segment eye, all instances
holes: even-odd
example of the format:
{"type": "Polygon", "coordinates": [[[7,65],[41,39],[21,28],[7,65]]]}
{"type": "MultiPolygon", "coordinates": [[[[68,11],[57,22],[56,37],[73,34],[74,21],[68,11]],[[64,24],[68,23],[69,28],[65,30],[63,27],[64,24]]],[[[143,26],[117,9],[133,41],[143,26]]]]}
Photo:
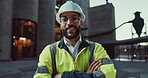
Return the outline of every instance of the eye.
{"type": "Polygon", "coordinates": [[[74,21],[78,21],[79,19],[79,17],[72,17],[73,22],[74,21]]]}
{"type": "Polygon", "coordinates": [[[65,22],[69,19],[65,16],[63,16],[62,18],[61,16],[61,21],[64,22],[65,22]]]}
{"type": "Polygon", "coordinates": [[[79,19],[76,17],[71,18],[74,20],[75,20],[79,19]]]}

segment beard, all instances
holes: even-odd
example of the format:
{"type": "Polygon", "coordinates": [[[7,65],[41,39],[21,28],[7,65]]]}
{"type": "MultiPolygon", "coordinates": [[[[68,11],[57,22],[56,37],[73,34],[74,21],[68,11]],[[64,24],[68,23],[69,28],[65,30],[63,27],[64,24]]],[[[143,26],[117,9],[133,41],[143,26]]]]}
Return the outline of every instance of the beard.
{"type": "Polygon", "coordinates": [[[73,39],[78,37],[81,31],[81,27],[80,26],[76,26],[71,25],[67,26],[66,25],[65,29],[62,29],[62,32],[63,36],[67,38],[68,39],[73,39]],[[74,29],[75,31],[76,32],[71,32],[70,29],[71,27],[73,31],[74,29]],[[70,32],[71,35],[69,35],[70,32]]]}

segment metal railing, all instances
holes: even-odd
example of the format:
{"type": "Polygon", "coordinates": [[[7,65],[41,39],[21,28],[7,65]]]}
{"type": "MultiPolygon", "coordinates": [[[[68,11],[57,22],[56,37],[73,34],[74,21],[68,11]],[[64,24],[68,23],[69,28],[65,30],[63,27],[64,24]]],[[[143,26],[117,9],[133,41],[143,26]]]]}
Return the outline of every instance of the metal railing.
{"type": "Polygon", "coordinates": [[[110,56],[112,58],[116,58],[116,60],[121,61],[143,61],[147,62],[148,58],[148,36],[144,37],[143,37],[131,39],[118,41],[114,41],[104,42],[102,43],[105,48],[110,56]]]}

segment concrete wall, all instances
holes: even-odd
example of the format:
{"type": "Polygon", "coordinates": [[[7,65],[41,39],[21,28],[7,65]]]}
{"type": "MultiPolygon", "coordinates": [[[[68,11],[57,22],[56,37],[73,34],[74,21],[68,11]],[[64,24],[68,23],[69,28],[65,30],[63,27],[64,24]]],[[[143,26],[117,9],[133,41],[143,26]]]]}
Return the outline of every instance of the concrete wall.
{"type": "MultiPolygon", "coordinates": [[[[88,22],[89,24],[88,19],[88,12],[89,4],[89,0],[73,0],[81,6],[84,13],[86,17],[85,22],[84,20],[83,28],[88,28],[88,22]]],[[[87,36],[88,34],[88,30],[82,30],[82,34],[83,36],[87,36]]]]}
{"type": "Polygon", "coordinates": [[[54,42],[55,38],[54,36],[55,36],[54,30],[55,18],[55,2],[56,4],[55,0],[39,0],[39,9],[38,20],[37,35],[37,55],[39,55],[42,50],[46,45],[51,43],[54,42]]]}
{"type": "MultiPolygon", "coordinates": [[[[15,19],[24,19],[33,21],[37,23],[37,32],[36,41],[37,39],[36,49],[37,57],[45,46],[53,42],[54,42],[55,38],[54,28],[55,20],[55,5],[56,1],[54,0],[33,0],[29,1],[23,0],[0,0],[0,23],[0,60],[4,59],[6,60],[10,60],[11,58],[11,48],[12,42],[11,44],[12,34],[12,20],[15,19]]],[[[88,14],[89,0],[72,0],[75,2],[79,4],[82,8],[86,16],[86,20],[84,24],[84,26],[90,28],[84,32],[88,36],[87,31],[89,31],[89,35],[90,35],[102,32],[108,30],[113,29],[115,25],[114,12],[114,8],[112,4],[103,5],[98,7],[96,7],[89,9],[89,13],[88,14]],[[88,22],[88,16],[91,16],[89,20],[88,22]]],[[[115,35],[113,34],[109,34],[111,35],[106,35],[102,37],[94,37],[89,39],[92,39],[94,41],[108,40],[112,40],[115,39],[115,35]]]]}
{"type": "MultiPolygon", "coordinates": [[[[112,30],[115,28],[115,19],[114,6],[110,3],[108,4],[102,5],[90,8],[89,9],[88,15],[89,17],[89,27],[88,25],[89,36],[105,32],[112,30]]],[[[115,32],[111,33],[98,36],[90,37],[88,38],[91,40],[101,42],[113,40],[115,40],[115,32]]]]}
{"type": "Polygon", "coordinates": [[[37,30],[36,34],[37,34],[36,38],[37,42],[36,48],[37,58],[38,56],[44,47],[48,44],[54,42],[54,30],[55,16],[54,18],[55,10],[55,0],[33,0],[29,1],[23,0],[14,0],[14,5],[13,10],[14,12],[13,17],[19,19],[25,19],[33,21],[37,23],[37,30]]]}
{"type": "Polygon", "coordinates": [[[37,41],[36,46],[36,50],[37,58],[38,56],[42,50],[46,45],[51,43],[54,42],[54,33],[55,13],[55,0],[29,0],[31,1],[23,0],[0,0],[0,34],[0,60],[11,60],[11,53],[12,53],[11,49],[12,41],[11,43],[12,37],[12,29],[13,25],[12,23],[13,19],[20,19],[29,20],[33,21],[37,23],[37,34],[36,39],[37,41]]]}
{"type": "Polygon", "coordinates": [[[10,60],[11,58],[11,41],[12,27],[12,8],[13,0],[0,0],[0,60],[10,60]]]}
{"type": "Polygon", "coordinates": [[[13,4],[13,18],[24,19],[25,19],[33,21],[37,23],[38,21],[38,0],[28,0],[30,1],[22,0],[12,0],[14,1],[13,4]]]}

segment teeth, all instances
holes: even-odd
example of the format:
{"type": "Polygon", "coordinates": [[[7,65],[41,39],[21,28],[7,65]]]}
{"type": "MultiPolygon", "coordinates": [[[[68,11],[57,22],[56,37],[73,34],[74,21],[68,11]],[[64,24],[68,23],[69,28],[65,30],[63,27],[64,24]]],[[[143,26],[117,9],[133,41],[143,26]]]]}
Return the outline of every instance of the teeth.
{"type": "Polygon", "coordinates": [[[72,27],[67,30],[71,30],[76,29],[72,27]]]}

